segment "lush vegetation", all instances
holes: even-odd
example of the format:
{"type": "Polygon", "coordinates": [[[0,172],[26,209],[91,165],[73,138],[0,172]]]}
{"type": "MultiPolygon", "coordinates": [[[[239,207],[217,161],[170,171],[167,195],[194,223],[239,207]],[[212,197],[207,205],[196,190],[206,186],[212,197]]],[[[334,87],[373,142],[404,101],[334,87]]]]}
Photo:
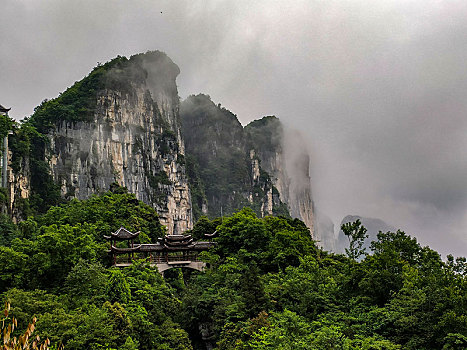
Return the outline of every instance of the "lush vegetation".
{"type": "Polygon", "coordinates": [[[99,63],[86,77],[81,80],[76,82],[56,98],[49,100],[44,100],[39,106],[35,108],[34,112],[30,119],[31,124],[41,133],[46,133],[62,122],[76,122],[93,120],[97,105],[97,99],[100,91],[106,89],[111,89],[119,91],[123,93],[131,94],[134,88],[134,84],[144,83],[148,73],[144,66],[146,62],[165,60],[169,60],[164,53],[157,51],[149,51],[145,53],[133,55],[129,59],[123,56],[119,56],[103,64],[99,63]]]}
{"type": "Polygon", "coordinates": [[[63,92],[58,97],[51,100],[45,100],[35,109],[34,113],[31,117],[31,124],[37,128],[40,132],[44,133],[62,121],[74,122],[92,120],[96,105],[97,95],[98,91],[104,89],[106,85],[106,72],[113,67],[117,68],[125,64],[128,60],[124,57],[120,56],[102,65],[98,64],[89,75],[63,92]]]}
{"type": "Polygon", "coordinates": [[[317,249],[302,221],[279,217],[258,218],[251,209],[244,209],[230,216],[211,220],[203,216],[192,230],[193,236],[200,238],[205,233],[218,232],[217,246],[202,257],[211,267],[204,273],[188,270],[169,270],[164,278],[153,268],[141,263],[122,269],[109,268],[107,245],[102,236],[122,226],[134,231],[141,230],[140,242],[149,242],[164,234],[155,211],[121,188],[115,187],[113,191],[82,201],[75,200],[49,209],[45,214],[31,217],[17,225],[4,219],[1,225],[3,239],[0,248],[0,289],[3,299],[11,304],[10,315],[18,320],[13,336],[28,328],[27,322],[37,317],[36,332],[43,339],[50,339],[52,346],[64,345],[66,349],[205,349],[208,342],[217,349],[465,349],[467,342],[467,264],[465,258],[449,258],[443,262],[435,251],[419,245],[415,239],[400,231],[380,233],[368,252],[360,250],[365,231],[357,221],[342,228],[351,242],[346,256],[336,255],[317,249]]]}

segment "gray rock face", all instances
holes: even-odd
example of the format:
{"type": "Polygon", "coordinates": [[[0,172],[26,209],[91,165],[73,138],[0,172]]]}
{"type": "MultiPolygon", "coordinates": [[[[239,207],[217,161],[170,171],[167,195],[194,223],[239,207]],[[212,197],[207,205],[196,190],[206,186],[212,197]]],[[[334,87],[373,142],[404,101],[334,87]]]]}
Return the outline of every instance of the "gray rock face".
{"type": "MultiPolygon", "coordinates": [[[[63,197],[85,199],[98,192],[107,191],[113,182],[126,187],[142,201],[155,207],[160,216],[161,223],[166,225],[169,234],[182,232],[192,227],[191,199],[184,163],[184,145],[180,134],[179,119],[179,101],[175,79],[179,72],[178,68],[166,55],[155,61],[143,62],[142,66],[147,73],[144,81],[128,81],[124,89],[106,89],[99,92],[93,120],[88,122],[61,122],[49,136],[52,151],[49,164],[54,181],[60,184],[63,197]]],[[[108,74],[119,74],[111,70],[108,74]]]]}
{"type": "Polygon", "coordinates": [[[304,140],[300,133],[296,131],[286,131],[284,135],[284,162],[281,173],[283,173],[282,177],[289,177],[288,198],[287,202],[289,204],[291,215],[300,219],[309,227],[314,239],[320,242],[324,238],[317,235],[315,227],[314,203],[312,197],[310,171],[310,157],[308,153],[308,149],[304,140]]]}
{"type": "Polygon", "coordinates": [[[245,129],[247,131],[251,148],[256,150],[262,169],[268,173],[274,185],[277,189],[279,193],[281,201],[287,204],[291,216],[302,220],[310,230],[312,237],[316,240],[321,241],[321,237],[317,236],[315,228],[314,207],[311,189],[311,181],[309,173],[310,159],[305,142],[300,134],[296,131],[286,130],[281,123],[276,117],[269,116],[253,122],[246,126],[245,129]]]}
{"type": "Polygon", "coordinates": [[[320,246],[324,249],[328,251],[336,251],[336,240],[334,230],[334,224],[332,220],[326,215],[319,210],[315,210],[315,237],[319,237],[317,239],[320,246]]]}
{"type": "MultiPolygon", "coordinates": [[[[20,201],[21,202],[23,198],[28,198],[30,195],[30,165],[29,158],[27,157],[22,159],[19,169],[15,172],[10,166],[8,169],[8,192],[10,200],[8,210],[14,222],[21,221],[19,220],[22,216],[21,207],[20,201]]],[[[12,154],[9,151],[9,159],[8,161],[10,165],[11,163],[12,154]]]]}
{"type": "Polygon", "coordinates": [[[260,159],[248,141],[248,134],[234,114],[219,105],[215,105],[207,95],[200,94],[188,97],[181,105],[182,131],[186,146],[187,160],[192,192],[193,208],[197,217],[204,214],[212,217],[230,214],[246,206],[252,208],[260,217],[268,215],[287,215],[288,212],[269,176],[260,165],[260,159]]]}
{"type": "MultiPolygon", "coordinates": [[[[167,226],[168,234],[180,233],[192,227],[193,218],[206,214],[212,217],[230,214],[246,206],[251,207],[259,216],[274,215],[289,215],[304,221],[315,239],[321,239],[314,235],[314,213],[309,172],[310,159],[303,141],[298,135],[289,135],[276,117],[266,117],[243,128],[234,114],[212,102],[208,95],[191,96],[180,105],[176,82],[179,69],[165,54],[157,51],[133,56],[129,59],[119,57],[93,70],[90,75],[70,88],[57,98],[38,107],[32,119],[39,132],[47,137],[49,142],[40,142],[31,164],[23,157],[19,172],[13,175],[12,198],[19,199],[34,195],[46,196],[52,206],[60,200],[54,184],[59,184],[62,198],[86,199],[97,193],[107,191],[114,182],[124,186],[140,200],[154,207],[159,214],[161,223],[167,226]],[[40,177],[31,167],[40,163],[40,177]],[[39,190],[50,188],[41,183],[49,184],[53,190],[45,194],[39,190]],[[47,167],[53,179],[48,178],[47,167]]],[[[12,208],[20,207],[13,203],[12,208]]]]}

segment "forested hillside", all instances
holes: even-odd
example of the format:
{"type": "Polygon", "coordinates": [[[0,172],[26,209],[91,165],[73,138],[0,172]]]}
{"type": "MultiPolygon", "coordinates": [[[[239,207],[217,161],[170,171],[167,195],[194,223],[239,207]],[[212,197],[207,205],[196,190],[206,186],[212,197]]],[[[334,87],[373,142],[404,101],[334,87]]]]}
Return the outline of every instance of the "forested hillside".
{"type": "Polygon", "coordinates": [[[281,217],[258,218],[252,210],[246,208],[230,216],[211,220],[201,216],[190,233],[196,238],[217,230],[216,247],[202,256],[210,267],[204,272],[175,269],[166,272],[164,277],[142,261],[124,269],[109,268],[108,246],[103,237],[121,226],[133,231],[140,231],[139,242],[153,242],[165,233],[153,208],[139,201],[122,187],[114,186],[111,191],[83,201],[74,200],[51,208],[44,214],[33,216],[17,225],[1,215],[0,280],[2,299],[11,303],[10,314],[18,319],[17,334],[35,317],[38,335],[50,338],[53,348],[63,344],[66,349],[204,349],[313,349],[465,349],[467,345],[467,266],[465,258],[441,260],[439,254],[402,232],[380,233],[368,252],[360,248],[366,232],[357,221],[342,227],[351,242],[346,255],[335,255],[319,249],[311,239],[307,228],[300,220],[281,217]]]}

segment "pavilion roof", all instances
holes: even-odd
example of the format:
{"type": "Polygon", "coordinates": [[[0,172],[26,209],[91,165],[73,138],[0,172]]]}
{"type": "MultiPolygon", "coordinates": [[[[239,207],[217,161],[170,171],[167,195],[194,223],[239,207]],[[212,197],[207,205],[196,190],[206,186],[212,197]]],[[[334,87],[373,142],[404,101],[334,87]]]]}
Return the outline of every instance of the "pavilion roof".
{"type": "Polygon", "coordinates": [[[193,236],[189,235],[177,234],[174,234],[170,235],[165,235],[164,238],[165,240],[176,241],[184,241],[189,239],[193,236]]]}
{"type": "Polygon", "coordinates": [[[206,238],[213,238],[218,236],[218,233],[216,229],[213,233],[209,234],[205,233],[204,236],[206,238]]]}
{"type": "Polygon", "coordinates": [[[201,241],[199,242],[190,242],[190,244],[182,246],[169,246],[164,243],[140,244],[136,246],[128,248],[119,248],[111,245],[111,251],[118,254],[134,252],[170,252],[193,251],[201,251],[208,250],[217,244],[213,242],[207,242],[201,241]]]}
{"type": "Polygon", "coordinates": [[[155,244],[141,244],[140,248],[139,249],[140,252],[159,252],[164,250],[164,248],[161,244],[157,243],[155,244]]]}
{"type": "Polygon", "coordinates": [[[140,231],[133,233],[123,227],[121,227],[115,232],[110,234],[112,235],[108,236],[104,236],[104,238],[108,239],[119,240],[124,240],[135,239],[140,233],[140,231]]]}
{"type": "Polygon", "coordinates": [[[0,112],[4,113],[8,112],[11,108],[6,108],[1,105],[0,106],[0,112]]]}
{"type": "Polygon", "coordinates": [[[113,252],[120,253],[127,253],[136,252],[140,250],[141,246],[141,244],[136,246],[128,248],[122,248],[116,247],[112,245],[111,247],[111,251],[113,252]]]}
{"type": "Polygon", "coordinates": [[[193,239],[191,235],[167,235],[163,237],[163,238],[160,242],[164,245],[170,247],[188,247],[193,241],[193,239]]]}
{"type": "MultiPolygon", "coordinates": [[[[213,242],[199,241],[194,241],[192,235],[165,235],[164,237],[160,237],[156,243],[144,244],[139,244],[135,246],[124,248],[117,247],[112,245],[110,250],[112,253],[119,254],[135,252],[166,252],[189,251],[201,251],[208,250],[217,244],[213,242]]],[[[116,232],[112,232],[110,236],[103,236],[109,240],[120,241],[134,239],[141,233],[139,232],[133,233],[121,226],[116,232]]],[[[208,237],[214,236],[212,235],[208,237]]]]}

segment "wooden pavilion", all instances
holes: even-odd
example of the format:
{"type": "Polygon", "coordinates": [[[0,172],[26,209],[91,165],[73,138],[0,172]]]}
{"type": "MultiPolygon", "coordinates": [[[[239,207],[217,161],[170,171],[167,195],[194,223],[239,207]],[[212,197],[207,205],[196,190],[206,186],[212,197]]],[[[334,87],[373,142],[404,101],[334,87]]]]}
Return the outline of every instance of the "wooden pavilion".
{"type": "MultiPolygon", "coordinates": [[[[110,251],[113,266],[120,267],[130,266],[136,260],[145,260],[153,266],[156,266],[161,273],[171,268],[180,267],[184,267],[194,269],[200,271],[204,270],[206,264],[199,259],[199,252],[210,250],[216,243],[209,241],[194,241],[191,235],[185,235],[181,234],[175,235],[167,235],[158,239],[157,243],[145,244],[135,244],[134,240],[139,236],[140,232],[133,233],[122,227],[109,236],[104,236],[110,243],[110,251]],[[128,243],[127,247],[117,247],[118,242],[127,241],[128,243]]],[[[208,239],[212,238],[217,234],[204,235],[208,239]]]]}

